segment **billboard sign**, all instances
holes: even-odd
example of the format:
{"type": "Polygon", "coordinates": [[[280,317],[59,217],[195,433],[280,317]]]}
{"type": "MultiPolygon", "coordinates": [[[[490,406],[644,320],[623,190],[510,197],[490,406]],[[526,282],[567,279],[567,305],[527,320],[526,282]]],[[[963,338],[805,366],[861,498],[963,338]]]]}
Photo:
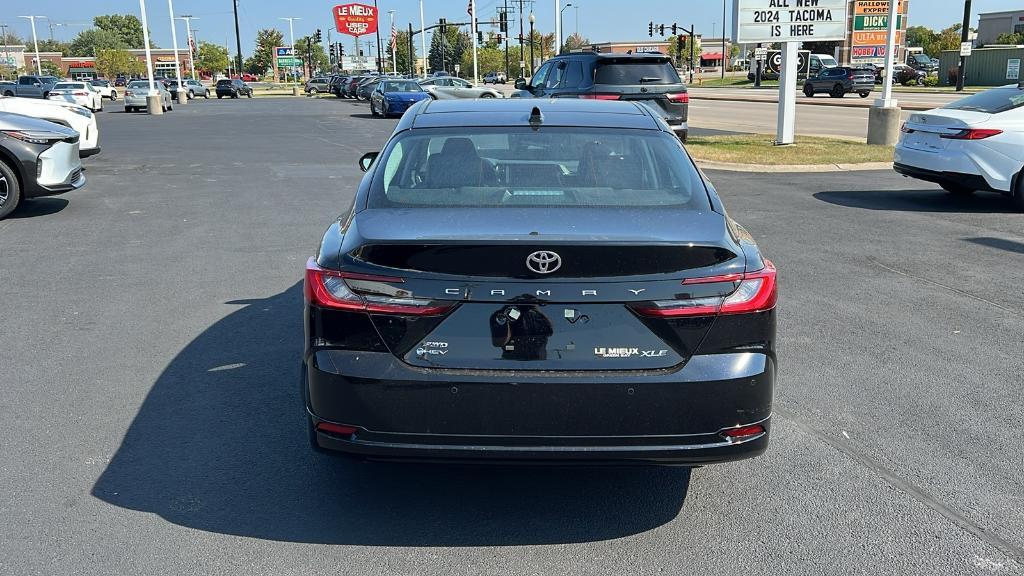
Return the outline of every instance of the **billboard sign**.
{"type": "MultiPolygon", "coordinates": [[[[851,39],[851,61],[855,63],[863,63],[884,64],[888,35],[888,20],[889,0],[854,0],[854,8],[853,29],[851,39]]],[[[906,13],[909,4],[900,0],[897,7],[896,33],[895,44],[897,48],[897,57],[900,49],[904,45],[907,22],[906,13]]]]}
{"type": "Polygon", "coordinates": [[[846,39],[848,0],[823,0],[790,2],[785,0],[737,0],[734,9],[735,35],[737,43],[826,41],[846,39]]]}
{"type": "Polygon", "coordinates": [[[358,37],[367,34],[372,34],[378,30],[378,17],[377,8],[371,5],[353,3],[336,6],[332,9],[337,31],[340,33],[358,37]]]}
{"type": "Polygon", "coordinates": [[[293,48],[289,47],[276,47],[275,49],[277,58],[293,56],[294,52],[293,48]]]}

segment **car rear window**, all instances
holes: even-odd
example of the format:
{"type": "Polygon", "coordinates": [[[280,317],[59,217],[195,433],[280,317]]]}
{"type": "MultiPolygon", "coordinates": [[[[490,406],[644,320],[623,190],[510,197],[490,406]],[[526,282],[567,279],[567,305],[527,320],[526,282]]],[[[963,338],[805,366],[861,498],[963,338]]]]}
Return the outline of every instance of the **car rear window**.
{"type": "Polygon", "coordinates": [[[232,85],[232,80],[228,79],[222,79],[217,81],[217,85],[220,86],[232,85]]]}
{"type": "Polygon", "coordinates": [[[391,143],[378,160],[368,202],[369,207],[510,207],[537,206],[588,207],[659,206],[690,207],[696,210],[711,209],[702,180],[677,139],[661,131],[643,130],[554,127],[542,129],[495,127],[491,128],[423,129],[406,132],[391,143]]]}
{"type": "Polygon", "coordinates": [[[944,108],[949,109],[980,112],[994,114],[1003,112],[1024,106],[1024,89],[1017,87],[1005,87],[990,90],[967,97],[948,104],[944,108]]]}
{"type": "Polygon", "coordinates": [[[605,61],[599,60],[596,67],[594,83],[608,85],[640,85],[679,84],[681,81],[675,69],[669,61],[625,60],[617,60],[605,61]]]}

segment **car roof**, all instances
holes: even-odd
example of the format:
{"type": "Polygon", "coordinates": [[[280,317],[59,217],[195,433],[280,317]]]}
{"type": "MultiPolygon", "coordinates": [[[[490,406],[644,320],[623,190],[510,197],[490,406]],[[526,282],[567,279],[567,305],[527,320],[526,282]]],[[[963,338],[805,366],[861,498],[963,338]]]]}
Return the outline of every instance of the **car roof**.
{"type": "Polygon", "coordinates": [[[415,109],[415,114],[405,114],[399,124],[398,129],[418,129],[452,127],[527,126],[536,108],[543,117],[542,126],[599,127],[621,129],[663,130],[662,126],[646,107],[633,102],[572,99],[510,99],[477,99],[429,100],[415,109]]]}
{"type": "Polygon", "coordinates": [[[625,59],[648,60],[671,60],[668,55],[661,53],[636,53],[614,52],[604,52],[600,53],[594,52],[572,52],[555,56],[554,58],[582,58],[604,60],[618,60],[625,59]]]}

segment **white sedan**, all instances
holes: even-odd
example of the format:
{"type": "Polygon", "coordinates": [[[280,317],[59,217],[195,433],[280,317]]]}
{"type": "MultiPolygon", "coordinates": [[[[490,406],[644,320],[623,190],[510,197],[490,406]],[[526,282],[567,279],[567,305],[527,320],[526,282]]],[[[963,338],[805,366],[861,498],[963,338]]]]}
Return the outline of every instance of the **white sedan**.
{"type": "Polygon", "coordinates": [[[102,95],[88,82],[57,82],[48,94],[48,99],[71,103],[86,107],[95,112],[102,110],[103,106],[103,102],[102,95]]]}
{"type": "Polygon", "coordinates": [[[1009,196],[1017,209],[1024,211],[1024,104],[1024,82],[1018,85],[1011,85],[993,89],[958,100],[944,107],[911,115],[901,128],[902,133],[894,153],[894,169],[905,176],[936,183],[951,193],[967,195],[977,190],[997,192],[1009,196]]]}
{"type": "Polygon", "coordinates": [[[94,114],[84,107],[59,101],[55,101],[8,96],[0,96],[0,112],[15,113],[60,124],[72,129],[79,133],[79,152],[82,157],[92,156],[100,152],[98,127],[94,114]]]}

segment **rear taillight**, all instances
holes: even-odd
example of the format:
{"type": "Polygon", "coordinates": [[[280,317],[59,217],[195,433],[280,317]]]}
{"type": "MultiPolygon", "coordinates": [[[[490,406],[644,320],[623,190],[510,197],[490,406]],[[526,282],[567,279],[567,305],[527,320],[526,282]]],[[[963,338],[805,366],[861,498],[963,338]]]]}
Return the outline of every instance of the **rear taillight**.
{"type": "Polygon", "coordinates": [[[644,316],[665,318],[725,314],[740,314],[761,312],[773,309],[777,302],[776,270],[773,264],[766,260],[764,268],[756,272],[684,280],[684,285],[729,282],[735,284],[735,288],[728,296],[718,296],[681,300],[657,301],[632,306],[633,310],[644,316]]]}
{"type": "Polygon", "coordinates": [[[723,430],[719,434],[724,438],[732,442],[737,442],[751,439],[760,436],[766,432],[764,426],[757,424],[723,430]]]}
{"type": "Polygon", "coordinates": [[[304,289],[307,302],[321,307],[384,314],[422,316],[435,316],[447,313],[455,303],[413,298],[411,292],[395,287],[394,284],[402,284],[404,280],[399,278],[350,273],[324,269],[318,266],[313,257],[307,262],[304,289]]]}
{"type": "Polygon", "coordinates": [[[352,436],[358,431],[357,427],[327,422],[321,422],[316,425],[317,431],[340,436],[352,436]]]}
{"type": "Polygon", "coordinates": [[[582,94],[578,97],[581,99],[608,100],[620,100],[621,95],[617,94],[601,93],[591,93],[589,94],[582,94]]]}
{"type": "Polygon", "coordinates": [[[667,99],[672,102],[681,104],[685,104],[689,102],[689,97],[688,93],[674,93],[666,94],[667,99]]]}
{"type": "Polygon", "coordinates": [[[89,94],[86,92],[74,92],[73,95],[78,96],[86,96],[89,94]]]}
{"type": "Polygon", "coordinates": [[[951,134],[942,134],[941,138],[947,139],[970,140],[981,140],[1004,133],[1002,130],[994,129],[963,129],[957,133],[951,134]]]}

